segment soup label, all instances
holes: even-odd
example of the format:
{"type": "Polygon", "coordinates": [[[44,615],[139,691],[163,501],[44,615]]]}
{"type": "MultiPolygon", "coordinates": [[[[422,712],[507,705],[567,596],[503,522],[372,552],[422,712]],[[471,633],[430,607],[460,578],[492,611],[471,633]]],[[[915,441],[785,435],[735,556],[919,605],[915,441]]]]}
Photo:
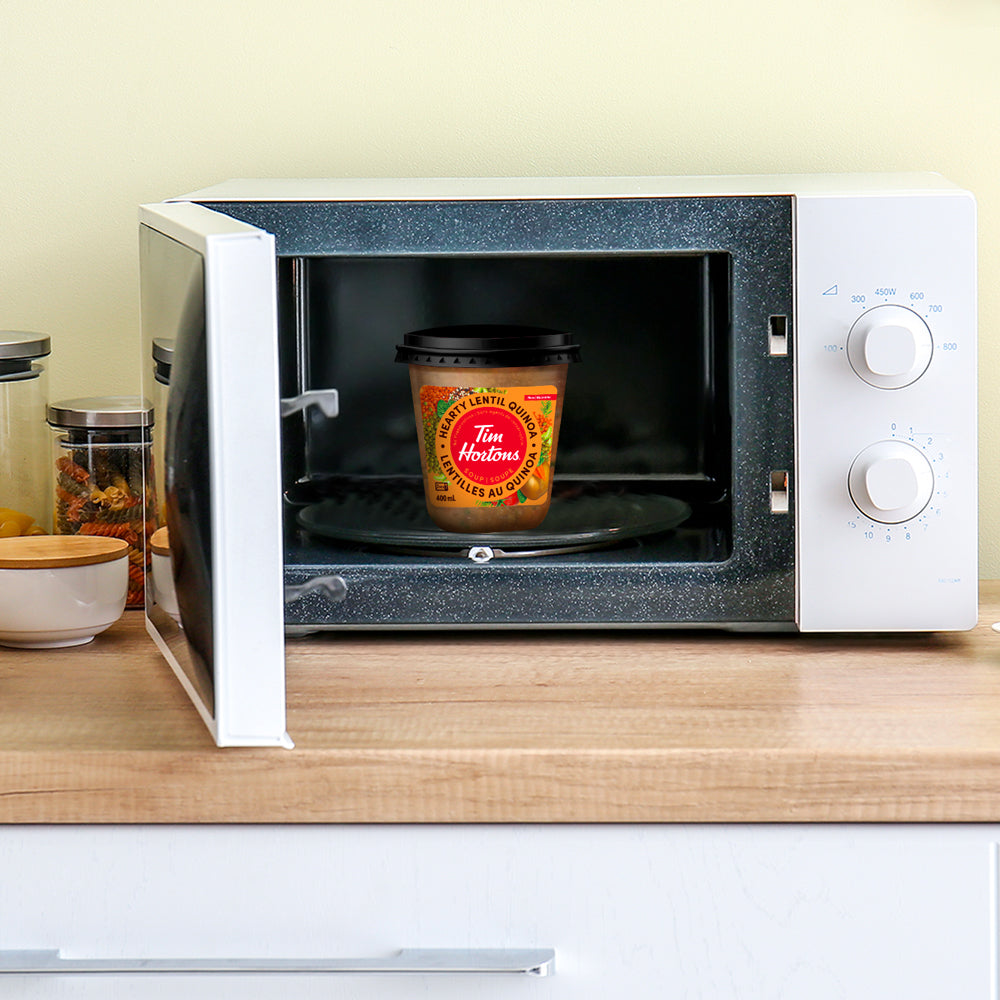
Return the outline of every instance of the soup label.
{"type": "Polygon", "coordinates": [[[463,507],[544,503],[551,481],[550,462],[557,391],[554,386],[483,388],[423,386],[420,391],[427,473],[432,485],[432,502],[463,507]]]}

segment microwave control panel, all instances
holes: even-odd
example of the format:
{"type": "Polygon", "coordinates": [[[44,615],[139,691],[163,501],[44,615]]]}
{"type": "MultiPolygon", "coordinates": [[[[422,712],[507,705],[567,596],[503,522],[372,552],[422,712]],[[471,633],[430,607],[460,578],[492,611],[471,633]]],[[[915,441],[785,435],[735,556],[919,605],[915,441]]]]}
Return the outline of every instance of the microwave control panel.
{"type": "Polygon", "coordinates": [[[975,203],[968,193],[955,190],[916,194],[798,197],[796,205],[796,478],[798,626],[807,631],[965,629],[976,624],[978,585],[977,538],[976,297],[975,203]]]}

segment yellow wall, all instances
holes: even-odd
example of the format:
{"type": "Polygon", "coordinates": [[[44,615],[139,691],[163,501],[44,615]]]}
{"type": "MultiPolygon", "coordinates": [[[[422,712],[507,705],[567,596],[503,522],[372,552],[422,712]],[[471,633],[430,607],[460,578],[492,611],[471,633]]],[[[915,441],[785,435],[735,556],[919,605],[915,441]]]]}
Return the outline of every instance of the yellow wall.
{"type": "Polygon", "coordinates": [[[981,575],[1000,577],[1000,465],[997,456],[1000,350],[993,332],[1000,318],[1000,8],[999,0],[769,0],[619,0],[437,0],[419,3],[396,0],[109,0],[12,3],[0,4],[0,327],[47,331],[52,337],[51,380],[53,396],[136,392],[139,366],[135,206],[237,176],[649,174],[935,170],[976,193],[980,209],[981,575]]]}

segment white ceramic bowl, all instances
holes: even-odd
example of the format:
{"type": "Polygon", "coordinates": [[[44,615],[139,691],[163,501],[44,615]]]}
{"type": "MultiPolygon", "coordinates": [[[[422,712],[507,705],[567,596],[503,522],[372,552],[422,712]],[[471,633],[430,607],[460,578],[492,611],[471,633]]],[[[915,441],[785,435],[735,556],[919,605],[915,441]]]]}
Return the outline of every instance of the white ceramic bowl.
{"type": "Polygon", "coordinates": [[[150,538],[151,560],[154,599],[161,608],[176,621],[180,623],[180,615],[173,577],[168,528],[164,526],[158,529],[150,538]]]}
{"type": "Polygon", "coordinates": [[[22,648],[51,648],[79,645],[90,641],[120,618],[124,609],[128,583],[128,545],[123,540],[93,536],[31,536],[0,539],[0,645],[22,648]]]}

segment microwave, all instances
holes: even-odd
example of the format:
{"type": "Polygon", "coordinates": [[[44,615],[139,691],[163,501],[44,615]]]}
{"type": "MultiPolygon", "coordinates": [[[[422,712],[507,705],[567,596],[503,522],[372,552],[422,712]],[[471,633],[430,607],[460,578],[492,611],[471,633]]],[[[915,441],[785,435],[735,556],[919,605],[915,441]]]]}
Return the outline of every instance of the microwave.
{"type": "Polygon", "coordinates": [[[853,632],[969,629],[977,618],[976,213],[973,196],[935,174],[656,178],[235,180],[139,209],[144,394],[169,389],[154,430],[164,457],[157,487],[169,535],[168,585],[147,587],[147,626],[220,745],[286,745],[284,655],[287,636],[358,629],[703,628],[853,632]],[[568,371],[549,514],[531,530],[479,534],[440,529],[427,516],[410,383],[395,353],[410,332],[479,324],[567,331],[580,355],[568,371]]]}

